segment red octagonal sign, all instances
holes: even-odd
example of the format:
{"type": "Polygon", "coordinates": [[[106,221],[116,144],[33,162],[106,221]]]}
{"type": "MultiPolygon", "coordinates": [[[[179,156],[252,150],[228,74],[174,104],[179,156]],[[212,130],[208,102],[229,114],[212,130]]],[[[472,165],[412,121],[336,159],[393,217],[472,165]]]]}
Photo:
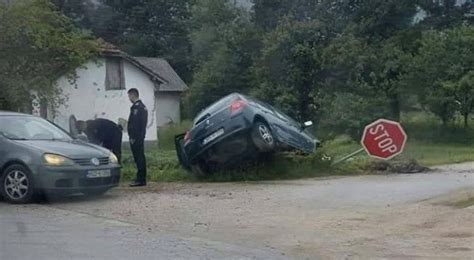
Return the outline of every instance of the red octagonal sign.
{"type": "Polygon", "coordinates": [[[384,119],[380,119],[366,126],[363,135],[361,142],[367,153],[371,156],[379,159],[388,160],[402,153],[407,139],[407,136],[400,124],[397,122],[384,119]]]}

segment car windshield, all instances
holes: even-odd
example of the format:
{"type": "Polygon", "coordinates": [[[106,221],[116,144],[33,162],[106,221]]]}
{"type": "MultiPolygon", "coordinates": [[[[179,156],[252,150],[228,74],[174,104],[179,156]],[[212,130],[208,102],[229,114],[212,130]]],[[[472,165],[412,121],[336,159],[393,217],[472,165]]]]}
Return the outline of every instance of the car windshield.
{"type": "Polygon", "coordinates": [[[0,116],[0,133],[6,137],[13,140],[72,140],[72,138],[64,131],[58,127],[44,119],[36,117],[28,116],[0,116]]]}

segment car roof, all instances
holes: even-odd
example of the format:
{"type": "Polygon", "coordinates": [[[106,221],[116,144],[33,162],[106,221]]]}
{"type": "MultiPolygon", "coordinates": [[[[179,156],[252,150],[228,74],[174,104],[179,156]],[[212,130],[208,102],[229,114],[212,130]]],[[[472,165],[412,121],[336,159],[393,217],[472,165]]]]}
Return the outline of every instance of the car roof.
{"type": "Polygon", "coordinates": [[[31,116],[33,115],[22,113],[10,111],[4,111],[0,110],[0,116],[31,116]]]}

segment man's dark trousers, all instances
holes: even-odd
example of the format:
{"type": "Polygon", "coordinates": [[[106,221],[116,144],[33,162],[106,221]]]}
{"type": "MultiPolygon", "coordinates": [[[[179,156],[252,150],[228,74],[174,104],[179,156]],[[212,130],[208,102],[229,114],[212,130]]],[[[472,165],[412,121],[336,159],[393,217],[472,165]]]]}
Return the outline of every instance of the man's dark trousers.
{"type": "Polygon", "coordinates": [[[120,164],[121,164],[121,160],[122,154],[121,152],[122,148],[122,132],[118,132],[120,133],[117,133],[115,138],[111,140],[109,140],[103,143],[103,147],[107,148],[115,154],[120,164]]]}
{"type": "Polygon", "coordinates": [[[146,167],[146,160],[144,152],[144,140],[134,140],[131,144],[131,148],[136,165],[137,169],[137,177],[136,181],[140,183],[146,183],[146,174],[147,176],[146,167]]]}

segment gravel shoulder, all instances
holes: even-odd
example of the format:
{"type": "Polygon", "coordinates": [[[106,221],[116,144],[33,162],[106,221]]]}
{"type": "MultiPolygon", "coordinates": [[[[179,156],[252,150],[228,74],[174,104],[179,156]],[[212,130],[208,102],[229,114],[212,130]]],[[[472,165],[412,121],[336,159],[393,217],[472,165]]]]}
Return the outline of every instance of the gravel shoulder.
{"type": "Polygon", "coordinates": [[[139,189],[119,188],[98,199],[87,199],[80,197],[63,199],[39,206],[131,223],[143,228],[149,232],[163,232],[181,237],[231,244],[239,247],[272,251],[283,257],[304,259],[327,258],[441,258],[474,259],[474,207],[469,202],[474,196],[474,163],[454,165],[442,166],[429,173],[415,174],[326,178],[286,181],[200,184],[196,183],[152,184],[148,187],[139,189]]]}

